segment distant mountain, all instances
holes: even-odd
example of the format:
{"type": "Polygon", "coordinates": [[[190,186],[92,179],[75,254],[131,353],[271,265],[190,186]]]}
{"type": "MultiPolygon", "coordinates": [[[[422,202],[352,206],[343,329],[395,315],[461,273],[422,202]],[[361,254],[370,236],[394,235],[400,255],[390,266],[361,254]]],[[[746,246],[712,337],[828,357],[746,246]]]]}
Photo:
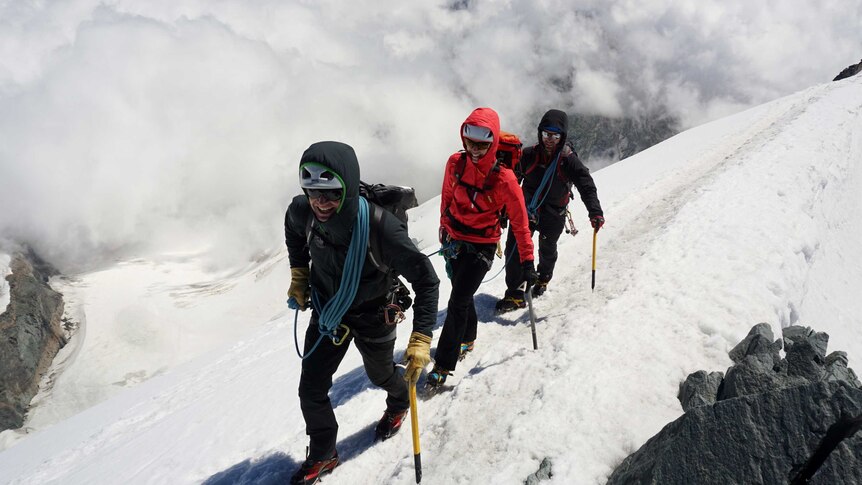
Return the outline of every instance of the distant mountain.
{"type": "Polygon", "coordinates": [[[854,64],[849,66],[840,72],[832,81],[838,81],[855,75],[862,71],[862,59],[858,64],[854,64]]]}
{"type": "Polygon", "coordinates": [[[594,169],[611,164],[640,152],[673,136],[681,131],[678,120],[671,116],[664,114],[649,115],[633,118],[611,118],[595,115],[570,115],[569,140],[573,141],[580,158],[594,169]]]}

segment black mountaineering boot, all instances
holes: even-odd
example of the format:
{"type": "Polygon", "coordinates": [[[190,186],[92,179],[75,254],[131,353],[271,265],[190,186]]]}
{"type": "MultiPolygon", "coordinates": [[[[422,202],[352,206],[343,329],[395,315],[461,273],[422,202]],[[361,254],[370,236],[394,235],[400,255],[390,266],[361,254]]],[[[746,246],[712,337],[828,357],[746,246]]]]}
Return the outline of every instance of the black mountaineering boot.
{"type": "Polygon", "coordinates": [[[426,377],[426,388],[432,391],[436,391],[445,383],[446,379],[449,374],[448,370],[440,368],[435,365],[430,373],[426,377]]]}
{"type": "Polygon", "coordinates": [[[539,275],[538,281],[532,288],[532,297],[538,297],[545,293],[547,289],[548,284],[551,278],[545,275],[539,275]]]}
{"type": "Polygon", "coordinates": [[[387,439],[398,432],[406,417],[409,409],[407,409],[400,411],[385,411],[375,430],[375,439],[382,441],[387,439]]]}
{"type": "Polygon", "coordinates": [[[298,470],[293,475],[290,482],[291,485],[312,485],[317,483],[322,476],[332,472],[333,469],[340,464],[337,452],[332,457],[326,460],[318,460],[306,459],[298,470]]]}
{"type": "Polygon", "coordinates": [[[525,308],[526,304],[523,291],[517,290],[507,290],[505,297],[497,302],[495,306],[495,314],[501,314],[516,310],[525,308]]]}

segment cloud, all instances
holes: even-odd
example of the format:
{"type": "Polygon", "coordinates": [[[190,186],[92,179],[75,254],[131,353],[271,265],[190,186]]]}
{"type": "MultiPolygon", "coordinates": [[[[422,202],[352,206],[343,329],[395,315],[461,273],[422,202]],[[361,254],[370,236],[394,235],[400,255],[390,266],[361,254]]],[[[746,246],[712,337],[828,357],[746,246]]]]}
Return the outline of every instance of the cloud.
{"type": "Polygon", "coordinates": [[[280,244],[282,211],[298,190],[294,177],[298,158],[308,145],[322,139],[338,139],[356,147],[365,179],[416,186],[422,200],[438,194],[444,161],[460,145],[457,128],[473,107],[490,105],[499,111],[505,129],[529,136],[542,112],[552,107],[608,116],[632,116],[663,109],[691,126],[832,78],[842,68],[859,58],[861,0],[832,0],[819,9],[738,1],[685,3],[665,1],[459,2],[458,9],[445,2],[327,1],[311,3],[275,1],[73,1],[41,3],[6,2],[0,9],[0,235],[30,243],[62,267],[83,269],[109,257],[123,257],[143,251],[205,249],[226,265],[280,244]]]}

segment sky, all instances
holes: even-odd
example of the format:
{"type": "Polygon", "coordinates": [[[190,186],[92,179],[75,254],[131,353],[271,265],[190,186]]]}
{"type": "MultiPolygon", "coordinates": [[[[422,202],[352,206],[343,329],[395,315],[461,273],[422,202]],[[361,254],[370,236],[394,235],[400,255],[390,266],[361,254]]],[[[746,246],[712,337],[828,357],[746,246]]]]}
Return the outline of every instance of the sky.
{"type": "MultiPolygon", "coordinates": [[[[578,202],[570,205],[581,234],[560,239],[561,258],[547,292],[536,300],[538,350],[533,350],[527,312],[493,316],[493,304],[505,290],[499,259],[475,296],[480,323],[475,350],[447,381],[450,390],[418,403],[424,483],[475,483],[520,484],[549,456],[555,475],[548,485],[604,483],[612,468],[683,412],[676,397],[679,383],[695,370],[724,371],[732,364],[727,354],[756,323],[767,322],[777,337],[788,324],[806,325],[830,335],[828,351],[846,351],[851,369],[862,366],[862,245],[862,164],[862,76],[835,83],[825,83],[687,131],[594,174],[608,223],[597,235],[596,288],[590,291],[591,241],[585,209],[578,202]]],[[[175,483],[252,484],[283,483],[304,458],[307,441],[296,392],[301,364],[294,347],[294,313],[287,310],[282,296],[290,278],[284,249],[252,264],[213,275],[203,257],[173,255],[126,260],[95,272],[51,280],[67,296],[67,313],[83,330],[63,349],[22,430],[0,434],[0,483],[27,484],[175,483]]],[[[385,394],[367,382],[358,352],[351,348],[337,372],[331,396],[340,425],[338,449],[343,462],[327,483],[414,483],[410,428],[383,443],[372,445],[373,427],[383,412],[385,394]]],[[[427,255],[436,249],[439,200],[435,197],[410,213],[410,235],[427,255]]],[[[440,256],[430,257],[441,279],[438,325],[442,323],[450,288],[440,256]]],[[[400,325],[395,357],[400,356],[412,328],[400,325]]],[[[296,317],[300,340],[309,317],[304,312],[296,317]]]]}
{"type": "Polygon", "coordinates": [[[422,201],[438,194],[445,159],[461,147],[457,128],[475,106],[493,106],[500,114],[504,129],[518,133],[531,143],[537,119],[549,108],[612,116],[636,116],[662,109],[679,118],[685,129],[827,80],[860,57],[862,0],[831,0],[812,10],[786,2],[706,1],[454,1],[450,2],[340,1],[175,1],[69,0],[0,4],[0,237],[28,244],[66,273],[93,270],[120,258],[175,250],[205,253],[214,272],[259,258],[281,246],[280,216],[298,189],[293,175],[302,151],[316,140],[335,139],[355,147],[367,180],[415,186],[422,201]]]}

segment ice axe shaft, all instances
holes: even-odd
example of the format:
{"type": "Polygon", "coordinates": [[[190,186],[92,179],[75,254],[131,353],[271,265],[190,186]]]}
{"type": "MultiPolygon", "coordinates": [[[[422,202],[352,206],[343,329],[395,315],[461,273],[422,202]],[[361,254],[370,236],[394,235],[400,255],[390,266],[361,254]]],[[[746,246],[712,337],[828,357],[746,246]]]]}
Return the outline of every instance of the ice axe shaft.
{"type": "Polygon", "coordinates": [[[528,307],[528,312],[531,324],[531,329],[533,346],[534,350],[538,349],[536,329],[536,317],[535,312],[533,307],[532,296],[532,288],[528,288],[526,282],[525,282],[519,287],[524,290],[525,299],[527,303],[528,307]]]}
{"type": "Polygon", "coordinates": [[[594,229],[593,235],[592,248],[592,274],[591,285],[591,289],[593,292],[595,288],[596,266],[596,254],[597,236],[598,230],[594,229]]]}
{"type": "Polygon", "coordinates": [[[409,389],[409,394],[410,410],[412,433],[414,458],[415,477],[417,484],[421,482],[422,475],[421,462],[421,456],[419,436],[419,429],[417,407],[416,388],[417,380],[413,380],[408,383],[409,389]]]}

